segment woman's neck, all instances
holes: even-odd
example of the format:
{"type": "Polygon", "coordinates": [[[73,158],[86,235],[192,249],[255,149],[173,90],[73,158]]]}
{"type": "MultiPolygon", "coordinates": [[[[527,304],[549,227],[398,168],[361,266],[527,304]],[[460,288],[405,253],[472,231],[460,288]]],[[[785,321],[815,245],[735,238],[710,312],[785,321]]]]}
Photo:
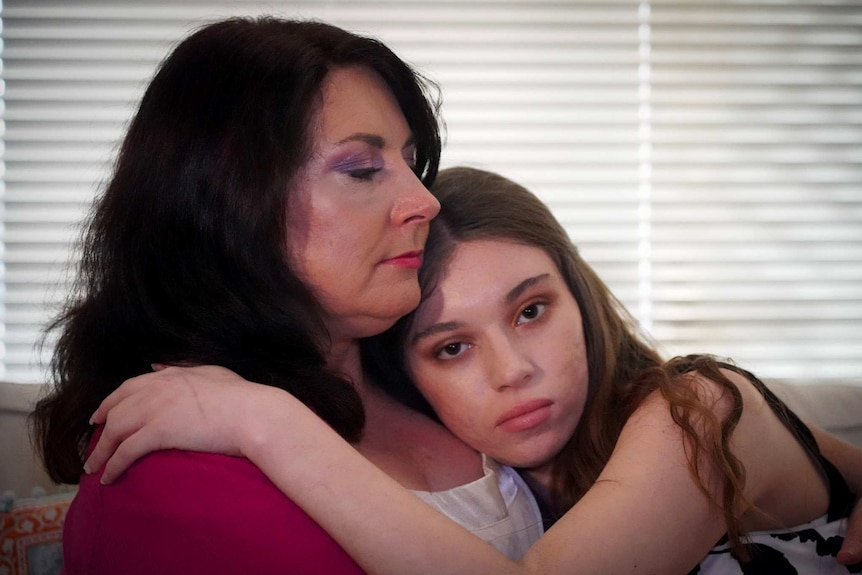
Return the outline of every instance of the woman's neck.
{"type": "Polygon", "coordinates": [[[358,340],[333,341],[327,356],[327,367],[331,370],[340,374],[350,379],[357,386],[363,386],[363,373],[360,354],[360,348],[358,340]]]}
{"type": "Polygon", "coordinates": [[[378,394],[384,393],[372,383],[368,382],[362,366],[359,340],[354,340],[333,341],[327,356],[327,367],[332,371],[337,373],[350,380],[362,400],[367,413],[369,407],[368,402],[374,400],[378,394]]]}

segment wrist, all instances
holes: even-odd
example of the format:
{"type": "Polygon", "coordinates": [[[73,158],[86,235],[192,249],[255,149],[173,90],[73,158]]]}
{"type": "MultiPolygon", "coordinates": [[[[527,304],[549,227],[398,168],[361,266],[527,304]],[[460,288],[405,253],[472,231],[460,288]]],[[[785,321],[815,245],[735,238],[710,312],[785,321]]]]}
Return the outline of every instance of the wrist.
{"type": "Polygon", "coordinates": [[[226,416],[227,432],[233,444],[237,450],[237,455],[250,459],[257,446],[266,440],[266,432],[273,415],[269,410],[274,410],[276,398],[271,392],[277,389],[261,384],[253,383],[242,388],[229,407],[231,413],[226,416]]]}
{"type": "Polygon", "coordinates": [[[259,466],[261,457],[272,453],[277,449],[284,449],[297,429],[296,414],[305,411],[309,411],[307,407],[286,391],[267,385],[257,384],[243,396],[242,416],[238,419],[236,428],[231,431],[237,439],[237,445],[241,455],[259,466]]]}

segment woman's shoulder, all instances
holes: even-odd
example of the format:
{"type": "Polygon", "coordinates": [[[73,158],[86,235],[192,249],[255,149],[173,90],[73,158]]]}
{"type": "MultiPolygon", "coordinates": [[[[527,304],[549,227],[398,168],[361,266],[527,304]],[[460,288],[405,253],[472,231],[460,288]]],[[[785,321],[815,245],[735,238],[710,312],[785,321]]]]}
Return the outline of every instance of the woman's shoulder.
{"type": "Polygon", "coordinates": [[[95,487],[101,491],[102,505],[116,505],[115,509],[130,507],[137,510],[140,519],[164,520],[165,515],[177,522],[205,527],[211,519],[224,524],[229,522],[241,529],[283,532],[287,526],[319,528],[296,504],[280,492],[261,471],[246,459],[222,455],[176,450],[166,450],[152,453],[133,464],[125,474],[111,485],[95,487]]]}
{"type": "Polygon", "coordinates": [[[178,573],[203,571],[272,573],[281,572],[288,566],[296,573],[317,572],[325,565],[327,572],[362,573],[346,553],[307,515],[294,503],[286,497],[247,459],[175,450],[153,452],[141,459],[111,485],[100,485],[97,473],[83,478],[78,495],[69,510],[67,525],[74,533],[65,544],[65,554],[71,565],[81,564],[87,568],[77,571],[69,568],[68,575],[80,572],[97,572],[106,566],[123,566],[122,572],[135,573],[153,572],[178,573]]]}

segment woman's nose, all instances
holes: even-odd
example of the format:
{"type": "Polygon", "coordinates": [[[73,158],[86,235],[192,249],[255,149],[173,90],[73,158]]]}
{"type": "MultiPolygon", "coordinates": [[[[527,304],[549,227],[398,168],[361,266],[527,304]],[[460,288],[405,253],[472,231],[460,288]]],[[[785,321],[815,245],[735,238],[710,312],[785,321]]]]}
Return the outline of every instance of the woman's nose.
{"type": "Polygon", "coordinates": [[[427,222],[434,218],[440,211],[440,203],[411,170],[409,174],[405,176],[404,186],[400,193],[393,211],[393,216],[396,222],[400,224],[412,222],[427,222]]]}

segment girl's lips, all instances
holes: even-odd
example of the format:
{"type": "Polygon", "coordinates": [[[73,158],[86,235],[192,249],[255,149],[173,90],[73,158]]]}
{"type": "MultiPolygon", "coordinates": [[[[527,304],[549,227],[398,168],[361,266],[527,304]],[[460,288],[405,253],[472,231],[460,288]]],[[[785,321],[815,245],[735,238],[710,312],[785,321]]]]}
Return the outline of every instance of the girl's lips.
{"type": "Polygon", "coordinates": [[[551,414],[550,406],[554,403],[548,399],[534,399],[517,405],[502,415],[496,422],[497,427],[510,432],[527,430],[541,424],[549,418],[551,414]]]}
{"type": "Polygon", "coordinates": [[[421,249],[416,251],[406,252],[395,257],[383,261],[382,263],[410,269],[417,269],[421,266],[422,260],[422,253],[421,249]]]}

